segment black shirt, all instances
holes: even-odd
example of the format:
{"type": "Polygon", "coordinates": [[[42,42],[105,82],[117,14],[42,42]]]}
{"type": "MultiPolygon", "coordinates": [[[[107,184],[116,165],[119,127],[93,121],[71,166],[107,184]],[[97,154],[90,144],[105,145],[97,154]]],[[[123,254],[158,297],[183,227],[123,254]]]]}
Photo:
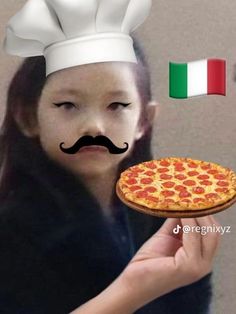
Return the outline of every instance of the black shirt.
{"type": "MultiPolygon", "coordinates": [[[[160,227],[166,219],[147,216],[132,210],[119,203],[112,221],[105,217],[96,201],[77,178],[48,159],[44,153],[36,151],[26,139],[17,149],[24,150],[22,157],[15,159],[15,182],[6,200],[1,203],[0,216],[0,306],[2,314],[45,314],[49,313],[62,314],[68,313],[94,297],[106,288],[121,273],[140,246],[160,227]]],[[[211,274],[193,284],[176,290],[155,300],[136,312],[140,314],[186,314],[206,314],[211,300],[211,274]]]]}

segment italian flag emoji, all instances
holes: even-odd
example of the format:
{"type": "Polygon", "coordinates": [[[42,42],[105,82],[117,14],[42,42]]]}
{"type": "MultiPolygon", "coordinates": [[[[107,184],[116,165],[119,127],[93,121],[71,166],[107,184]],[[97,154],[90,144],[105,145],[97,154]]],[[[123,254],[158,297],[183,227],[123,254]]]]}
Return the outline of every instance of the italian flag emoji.
{"type": "Polygon", "coordinates": [[[195,61],[187,63],[169,63],[169,96],[173,98],[187,98],[195,96],[208,95],[213,94],[222,95],[226,96],[226,64],[225,60],[219,59],[206,59],[204,60],[195,61]]]}

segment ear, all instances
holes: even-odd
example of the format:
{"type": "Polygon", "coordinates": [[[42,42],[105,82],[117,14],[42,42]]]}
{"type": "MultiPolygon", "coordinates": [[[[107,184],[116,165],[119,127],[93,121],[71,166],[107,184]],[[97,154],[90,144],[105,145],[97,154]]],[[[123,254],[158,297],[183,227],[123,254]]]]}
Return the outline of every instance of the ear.
{"type": "Polygon", "coordinates": [[[150,101],[147,106],[147,116],[148,124],[152,126],[155,122],[159,114],[160,106],[158,102],[153,100],[154,101],[150,101]]]}
{"type": "Polygon", "coordinates": [[[38,136],[39,132],[37,117],[37,110],[34,105],[33,108],[23,108],[21,107],[17,108],[17,110],[14,115],[15,119],[16,122],[22,133],[27,137],[33,138],[34,137],[38,136]]]}
{"type": "Polygon", "coordinates": [[[158,102],[154,101],[150,101],[147,105],[146,112],[146,119],[144,123],[140,123],[138,130],[136,134],[136,140],[138,140],[143,136],[147,129],[147,126],[152,126],[155,122],[159,113],[159,106],[158,102]]]}

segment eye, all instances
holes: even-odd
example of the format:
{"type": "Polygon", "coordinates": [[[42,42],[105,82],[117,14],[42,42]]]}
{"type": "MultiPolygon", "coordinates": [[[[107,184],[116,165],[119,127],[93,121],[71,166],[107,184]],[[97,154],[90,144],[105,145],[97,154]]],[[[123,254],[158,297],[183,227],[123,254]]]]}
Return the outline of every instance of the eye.
{"type": "Polygon", "coordinates": [[[71,102],[63,102],[59,103],[53,103],[56,107],[61,108],[59,107],[64,107],[64,109],[68,110],[76,107],[75,104],[74,104],[71,102]]]}
{"type": "Polygon", "coordinates": [[[130,103],[114,102],[112,103],[108,106],[109,109],[114,111],[121,108],[121,109],[124,108],[128,107],[128,106],[132,104],[130,103]]]}

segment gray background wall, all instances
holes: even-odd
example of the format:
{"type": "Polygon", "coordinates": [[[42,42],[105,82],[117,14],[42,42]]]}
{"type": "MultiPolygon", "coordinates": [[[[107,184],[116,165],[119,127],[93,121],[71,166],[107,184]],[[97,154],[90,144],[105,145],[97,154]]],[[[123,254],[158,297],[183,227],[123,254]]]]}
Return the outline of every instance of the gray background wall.
{"type": "MultiPolygon", "coordinates": [[[[234,63],[236,63],[236,2],[231,0],[154,0],[151,14],[146,22],[136,33],[145,48],[151,67],[152,81],[154,96],[160,104],[160,114],[155,126],[155,135],[153,141],[154,150],[157,157],[172,156],[187,156],[216,162],[236,170],[236,84],[233,80],[234,72],[234,63]],[[227,97],[218,96],[198,97],[186,100],[177,100],[168,98],[168,61],[185,62],[212,57],[223,58],[227,60],[227,97]]],[[[236,205],[229,209],[216,215],[221,224],[231,226],[231,233],[222,236],[221,247],[214,266],[214,295],[213,314],[235,313],[236,303],[235,297],[236,291],[236,205]]],[[[0,123],[4,114],[5,93],[10,77],[14,72],[20,59],[8,56],[1,51],[0,56],[0,123]]],[[[20,0],[1,0],[0,9],[0,40],[3,41],[5,24],[12,15],[19,10],[26,1],[20,0]]]]}

